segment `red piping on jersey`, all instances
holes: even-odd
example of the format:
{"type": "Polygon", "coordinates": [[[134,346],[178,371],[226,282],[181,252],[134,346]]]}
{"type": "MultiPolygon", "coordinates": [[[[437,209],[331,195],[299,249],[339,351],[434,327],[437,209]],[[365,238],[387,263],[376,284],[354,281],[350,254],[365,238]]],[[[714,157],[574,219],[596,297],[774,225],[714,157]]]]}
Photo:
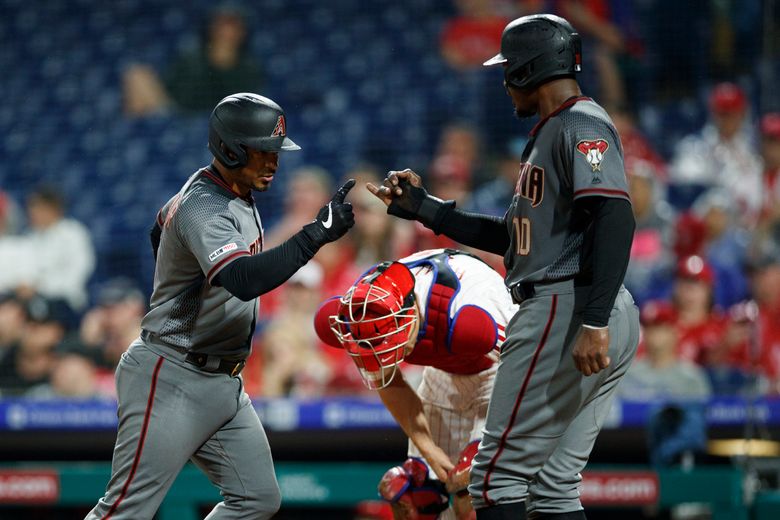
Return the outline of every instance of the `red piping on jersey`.
{"type": "Polygon", "coordinates": [[[489,482],[491,474],[494,470],[498,459],[503,451],[509,434],[516,419],[520,406],[539,357],[542,350],[545,345],[554,319],[557,306],[557,295],[552,295],[552,303],[547,322],[541,338],[537,346],[520,390],[515,402],[510,419],[501,437],[497,450],[491,460],[484,478],[484,482],[482,494],[483,498],[488,505],[493,505],[494,503],[488,496],[489,482]]]}
{"type": "Polygon", "coordinates": [[[601,195],[616,195],[623,196],[630,200],[630,197],[628,193],[622,190],[601,188],[588,188],[580,190],[574,192],[574,197],[582,195],[596,194],[601,195]]]}
{"type": "Polygon", "coordinates": [[[580,101],[590,101],[591,98],[584,96],[577,96],[566,99],[561,105],[539,121],[537,123],[528,134],[532,137],[535,136],[544,124],[551,118],[555,116],[562,111],[580,101]]]}
{"type": "Polygon", "coordinates": [[[249,251],[238,251],[229,255],[220,261],[212,267],[209,271],[207,275],[207,279],[211,282],[212,277],[215,272],[229,261],[233,259],[238,256],[250,255],[249,251]]]}
{"type": "Polygon", "coordinates": [[[251,191],[248,195],[242,195],[234,190],[231,186],[226,183],[218,174],[216,174],[209,169],[205,167],[202,171],[204,175],[208,177],[215,183],[221,187],[229,191],[236,196],[249,203],[253,203],[253,199],[251,195],[251,191]]]}
{"type": "Polygon", "coordinates": [[[162,219],[162,209],[160,209],[159,211],[158,209],[157,218],[156,216],[157,224],[162,228],[164,224],[164,223],[162,219]]]}
{"type": "Polygon", "coordinates": [[[106,514],[101,520],[108,520],[116,511],[125,496],[137,470],[149,425],[154,398],[156,390],[156,386],[159,372],[164,359],[163,357],[159,357],[153,372],[147,404],[140,436],[130,472],[119,497],[106,514]]]}

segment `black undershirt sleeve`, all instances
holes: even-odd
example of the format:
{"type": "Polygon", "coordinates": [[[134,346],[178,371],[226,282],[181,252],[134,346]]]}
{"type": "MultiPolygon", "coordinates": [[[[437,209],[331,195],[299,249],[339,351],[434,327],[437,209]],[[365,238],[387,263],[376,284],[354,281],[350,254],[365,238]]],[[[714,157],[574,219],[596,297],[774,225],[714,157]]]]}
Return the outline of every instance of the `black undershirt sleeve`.
{"type": "Polygon", "coordinates": [[[162,230],[158,222],[156,220],[153,226],[150,231],[150,239],[152,247],[153,255],[156,262],[157,259],[157,255],[160,243],[162,230]]]}
{"type": "Polygon", "coordinates": [[[442,234],[464,245],[503,256],[506,252],[510,245],[510,240],[504,220],[498,217],[468,212],[458,209],[450,205],[444,214],[436,219],[436,225],[431,228],[436,234],[442,234]]]}
{"type": "Polygon", "coordinates": [[[312,258],[319,248],[301,231],[293,236],[281,245],[254,255],[241,257],[235,260],[223,268],[216,276],[213,281],[214,285],[221,286],[233,295],[244,301],[249,301],[274,289],[286,281],[297,271],[312,258]]]}
{"type": "Polygon", "coordinates": [[[593,196],[578,200],[575,204],[581,205],[593,220],[592,281],[591,289],[583,318],[583,323],[590,326],[603,327],[608,325],[610,313],[620,287],[623,282],[628,264],[635,226],[635,221],[630,202],[624,199],[593,196]]]}

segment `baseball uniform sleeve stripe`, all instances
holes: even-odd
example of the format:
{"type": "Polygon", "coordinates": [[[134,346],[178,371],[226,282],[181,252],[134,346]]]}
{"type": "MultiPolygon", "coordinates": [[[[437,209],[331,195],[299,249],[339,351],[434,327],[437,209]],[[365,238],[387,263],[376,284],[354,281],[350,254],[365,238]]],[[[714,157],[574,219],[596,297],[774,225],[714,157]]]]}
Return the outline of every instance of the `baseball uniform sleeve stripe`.
{"type": "Polygon", "coordinates": [[[164,358],[159,356],[153,372],[147,404],[140,436],[130,472],[118,498],[106,514],[101,520],[108,520],[116,511],[126,495],[137,470],[140,459],[142,453],[150,419],[155,396],[157,380],[164,358]]]}
{"type": "Polygon", "coordinates": [[[207,274],[207,278],[210,284],[212,281],[214,276],[224,267],[231,261],[241,256],[249,256],[249,251],[238,251],[229,255],[220,261],[211,268],[207,274]]]}
{"type": "Polygon", "coordinates": [[[536,348],[519,393],[517,397],[508,423],[502,435],[494,455],[490,462],[484,478],[484,484],[482,493],[485,503],[493,506],[493,501],[488,497],[489,485],[489,481],[498,459],[504,450],[508,436],[516,420],[519,409],[540,354],[545,345],[555,317],[557,305],[557,295],[553,295],[551,306],[547,322],[540,340],[536,348]]]}
{"type": "Polygon", "coordinates": [[[597,195],[618,197],[622,197],[630,200],[629,194],[623,190],[611,189],[607,189],[590,188],[586,189],[579,190],[574,193],[574,198],[576,198],[588,195],[597,195]]]}

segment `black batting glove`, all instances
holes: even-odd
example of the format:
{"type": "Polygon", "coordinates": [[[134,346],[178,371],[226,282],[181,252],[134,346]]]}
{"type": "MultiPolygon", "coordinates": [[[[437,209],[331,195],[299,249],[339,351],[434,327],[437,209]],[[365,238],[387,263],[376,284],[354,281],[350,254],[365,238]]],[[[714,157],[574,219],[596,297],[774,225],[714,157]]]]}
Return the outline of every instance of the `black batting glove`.
{"type": "Polygon", "coordinates": [[[399,184],[402,189],[402,195],[396,195],[391,202],[387,209],[387,213],[408,220],[418,220],[424,225],[438,234],[442,221],[446,216],[447,212],[456,206],[454,201],[445,201],[430,195],[422,186],[415,186],[403,179],[399,184]]]}
{"type": "Polygon", "coordinates": [[[303,232],[312,243],[318,248],[327,243],[335,241],[343,236],[353,226],[355,221],[352,204],[343,200],[356,183],[355,179],[350,179],[341,186],[327,205],[320,209],[314,221],[302,227],[303,232]]]}
{"type": "Polygon", "coordinates": [[[416,220],[423,202],[429,195],[425,188],[414,186],[409,182],[405,180],[400,180],[399,187],[403,190],[401,195],[395,195],[387,209],[387,213],[407,220],[416,220]]]}

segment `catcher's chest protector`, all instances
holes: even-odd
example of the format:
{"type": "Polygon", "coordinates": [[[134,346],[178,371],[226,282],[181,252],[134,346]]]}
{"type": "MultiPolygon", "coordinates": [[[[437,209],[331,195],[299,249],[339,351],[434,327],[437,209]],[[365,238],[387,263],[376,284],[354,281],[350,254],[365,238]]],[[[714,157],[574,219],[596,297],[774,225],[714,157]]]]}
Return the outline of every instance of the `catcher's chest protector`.
{"type": "Polygon", "coordinates": [[[423,311],[423,320],[414,350],[404,359],[408,363],[438,368],[447,372],[459,374],[474,374],[489,368],[495,360],[487,355],[495,348],[498,333],[495,321],[485,310],[475,305],[461,305],[454,316],[450,317],[453,305],[460,288],[460,281],[447,260],[451,253],[443,252],[427,258],[420,259],[406,265],[411,269],[421,266],[431,267],[433,274],[433,282],[429,290],[426,307],[423,311]]]}

